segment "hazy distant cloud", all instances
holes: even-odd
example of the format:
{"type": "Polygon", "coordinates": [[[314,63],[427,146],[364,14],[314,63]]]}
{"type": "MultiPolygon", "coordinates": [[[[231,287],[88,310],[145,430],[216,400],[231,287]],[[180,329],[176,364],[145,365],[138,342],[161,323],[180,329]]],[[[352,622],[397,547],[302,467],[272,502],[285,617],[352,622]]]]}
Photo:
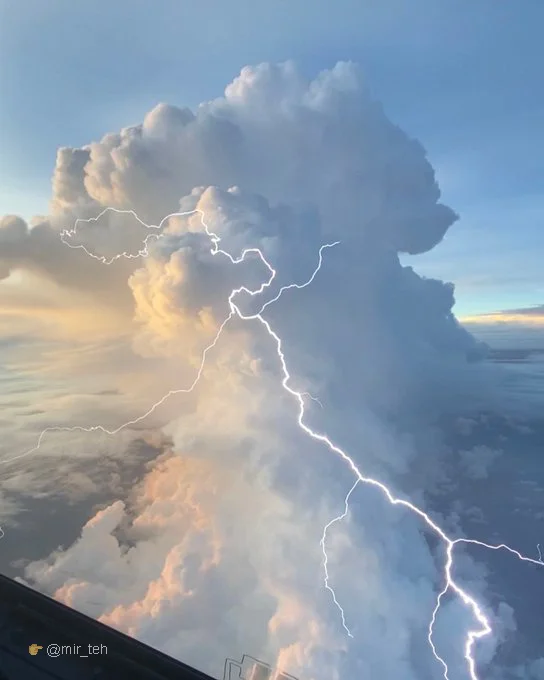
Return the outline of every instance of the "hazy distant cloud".
{"type": "Polygon", "coordinates": [[[544,324],[544,305],[537,305],[530,307],[504,310],[488,313],[463,317],[462,321],[467,324],[501,324],[540,325],[544,324]]]}
{"type": "MultiPolygon", "coordinates": [[[[0,218],[0,279],[6,279],[11,273],[26,272],[43,279],[53,285],[87,295],[96,301],[98,298],[104,306],[126,306],[128,298],[124,284],[128,274],[135,266],[128,261],[120,262],[116,268],[103,268],[100,263],[87,256],[83,250],[70,249],[60,240],[58,230],[49,219],[38,218],[30,227],[20,218],[8,215],[0,218]]],[[[59,226],[72,227],[72,222],[59,222],[59,226]]],[[[9,289],[13,295],[21,294],[9,289]]]]}
{"type": "Polygon", "coordinates": [[[481,445],[469,450],[460,451],[460,455],[463,466],[468,476],[474,479],[485,479],[488,475],[488,470],[495,459],[503,453],[502,451],[494,450],[487,446],[481,445]]]}
{"type": "Polygon", "coordinates": [[[537,305],[532,307],[526,308],[521,308],[510,310],[506,310],[502,313],[507,314],[533,315],[540,316],[544,315],[544,305],[537,305]]]}

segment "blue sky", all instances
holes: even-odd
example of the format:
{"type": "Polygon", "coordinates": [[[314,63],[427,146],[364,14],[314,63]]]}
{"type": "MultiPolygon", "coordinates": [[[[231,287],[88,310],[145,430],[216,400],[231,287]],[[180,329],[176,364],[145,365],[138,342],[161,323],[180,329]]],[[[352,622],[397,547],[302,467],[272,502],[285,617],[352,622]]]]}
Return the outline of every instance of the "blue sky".
{"type": "Polygon", "coordinates": [[[192,106],[218,95],[245,64],[294,58],[310,76],[344,58],[363,64],[372,89],[394,121],[423,142],[436,169],[446,202],[462,216],[441,245],[429,254],[406,259],[422,273],[455,281],[457,288],[457,314],[464,315],[542,303],[544,296],[542,269],[544,199],[541,194],[543,139],[541,131],[544,100],[541,81],[543,4],[538,0],[514,3],[501,1],[371,0],[249,2],[240,0],[228,3],[173,0],[118,0],[114,2],[75,3],[64,0],[28,0],[2,4],[0,11],[0,212],[28,215],[46,211],[56,147],[81,145],[139,120],[159,101],[192,106]]]}

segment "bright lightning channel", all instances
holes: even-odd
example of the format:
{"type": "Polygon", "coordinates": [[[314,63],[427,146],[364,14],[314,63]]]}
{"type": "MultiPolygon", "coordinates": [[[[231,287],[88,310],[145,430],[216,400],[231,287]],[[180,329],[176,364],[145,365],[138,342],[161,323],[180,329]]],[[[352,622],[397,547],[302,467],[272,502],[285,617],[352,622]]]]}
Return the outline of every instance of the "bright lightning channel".
{"type": "Polygon", "coordinates": [[[239,264],[250,255],[256,256],[269,271],[270,276],[259,288],[252,290],[242,286],[233,290],[228,299],[230,313],[220,326],[212,343],[205,348],[197,374],[192,384],[187,388],[171,390],[155,403],[142,416],[126,422],[114,430],[109,430],[100,425],[87,427],[77,426],[68,427],[58,426],[48,427],[42,431],[34,447],[23,453],[2,462],[10,462],[28,455],[39,449],[46,434],[51,432],[70,431],[101,431],[111,436],[145,419],[170,397],[177,394],[191,392],[200,380],[208,354],[216,345],[229,321],[236,316],[245,321],[255,320],[261,323],[275,343],[283,375],[282,386],[298,403],[298,423],[301,429],[314,440],[323,444],[346,463],[355,476],[356,481],[347,494],[344,503],[344,512],[326,525],[320,543],[324,555],[325,586],[331,593],[334,602],[340,612],[343,626],[349,636],[354,638],[346,623],[344,612],[336,597],[334,590],[329,584],[328,557],[325,546],[327,531],[335,523],[345,518],[349,511],[349,499],[358,484],[362,483],[379,489],[392,505],[406,508],[419,517],[427,527],[442,540],[446,548],[446,557],[443,574],[444,585],[437,598],[428,629],[428,640],[434,657],[442,666],[444,679],[449,680],[447,664],[437,651],[433,641],[434,625],[444,596],[451,591],[456,594],[477,620],[479,627],[468,631],[465,638],[464,655],[471,680],[479,680],[473,654],[475,642],[491,633],[492,628],[479,603],[456,582],[452,576],[454,547],[461,543],[475,545],[496,551],[505,550],[522,561],[544,566],[539,545],[538,547],[539,559],[527,557],[505,544],[493,545],[473,539],[462,538],[452,539],[422,510],[408,500],[395,497],[384,483],[362,474],[353,459],[324,434],[314,431],[304,421],[306,396],[322,404],[306,392],[299,392],[290,386],[291,376],[287,367],[281,339],[262,315],[267,307],[278,300],[285,291],[295,288],[302,289],[310,285],[321,268],[324,250],[338,245],[339,241],[320,246],[317,266],[308,280],[301,284],[294,283],[281,287],[276,296],[265,303],[257,313],[244,315],[233,300],[241,292],[257,297],[270,287],[276,276],[276,272],[266,259],[259,248],[246,248],[238,259],[218,246],[222,238],[210,231],[204,220],[204,213],[199,209],[168,214],[158,225],[149,225],[142,221],[134,211],[106,207],[96,218],[77,219],[73,229],[63,231],[60,236],[64,244],[71,248],[82,249],[91,257],[109,265],[121,258],[135,258],[148,256],[148,240],[153,236],[158,239],[162,236],[161,227],[168,218],[199,214],[203,226],[212,244],[211,255],[224,255],[234,264],[239,264]],[[90,252],[84,245],[67,243],[64,237],[75,235],[79,223],[97,222],[107,212],[130,215],[146,228],[157,230],[155,234],[149,234],[144,241],[144,247],[136,253],[123,252],[109,259],[90,252]]]}
{"type": "Polygon", "coordinates": [[[330,591],[333,600],[340,612],[342,624],[343,627],[350,638],[355,638],[347,625],[344,612],[336,597],[336,593],[329,583],[328,560],[328,555],[326,551],[326,542],[328,530],[336,523],[341,521],[349,514],[349,502],[351,495],[359,483],[360,479],[357,479],[346,496],[344,503],[344,512],[340,515],[334,518],[324,527],[322,537],[320,543],[323,555],[323,565],[325,576],[324,580],[325,588],[330,591]]]}

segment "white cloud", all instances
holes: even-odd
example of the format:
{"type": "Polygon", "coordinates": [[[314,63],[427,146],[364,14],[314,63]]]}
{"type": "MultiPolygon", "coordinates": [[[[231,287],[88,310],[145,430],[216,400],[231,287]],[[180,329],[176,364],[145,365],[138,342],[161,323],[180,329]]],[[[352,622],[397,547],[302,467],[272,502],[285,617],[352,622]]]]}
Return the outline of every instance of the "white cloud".
{"type": "MultiPolygon", "coordinates": [[[[57,162],[51,220],[38,229],[47,245],[73,217],[96,215],[104,206],[135,210],[142,219],[157,225],[168,212],[202,210],[209,227],[236,256],[246,247],[261,247],[278,271],[278,280],[262,300],[273,298],[279,284],[305,281],[315,267],[320,244],[337,238],[342,243],[326,252],[323,268],[310,288],[286,292],[265,314],[282,338],[294,385],[320,398],[322,408],[310,401],[309,420],[348,449],[362,469],[404,489],[403,475],[422,470],[414,494],[423,503],[424,485],[436,481],[437,458],[426,464],[415,436],[400,437],[401,424],[418,429],[447,410],[454,412],[488,396],[479,372],[466,363],[480,347],[452,316],[453,288],[442,282],[423,278],[399,263],[399,252],[421,253],[435,246],[455,219],[453,211],[439,203],[440,193],[422,147],[389,122],[378,104],[370,99],[359,69],[344,63],[308,82],[289,64],[246,67],[221,98],[201,105],[195,113],[162,104],[149,113],[142,124],[108,136],[84,149],[62,149],[57,162]]],[[[339,510],[352,481],[344,465],[297,429],[295,402],[284,392],[274,343],[259,323],[234,320],[219,341],[194,393],[173,398],[154,417],[172,439],[173,454],[159,460],[130,497],[113,503],[89,520],[75,544],[27,567],[26,579],[66,601],[216,675],[224,657],[246,653],[281,662],[287,671],[314,680],[365,675],[421,680],[437,669],[427,643],[427,628],[440,578],[443,554],[429,545],[416,518],[391,507],[376,492],[357,490],[358,512],[331,532],[331,583],[336,584],[357,638],[351,646],[323,581],[319,541],[324,524],[339,510]]],[[[198,213],[169,220],[149,248],[149,257],[108,265],[84,264],[84,252],[64,247],[60,270],[65,287],[92,286],[92,276],[103,277],[98,304],[106,305],[108,296],[131,292],[122,320],[131,339],[126,361],[159,361],[162,369],[148,394],[191,385],[203,352],[228,314],[228,296],[233,287],[260,285],[267,273],[255,258],[235,267],[223,254],[213,256],[198,213]]],[[[132,254],[139,252],[138,240],[122,220],[109,218],[78,234],[90,250],[110,258],[112,243],[132,254]]],[[[3,239],[16,240],[18,248],[0,260],[6,268],[38,269],[43,276],[61,282],[59,273],[41,251],[28,253],[34,232],[8,222],[3,239]]],[[[448,650],[454,674],[464,667],[461,638],[470,617],[450,605],[441,614],[441,644],[460,643],[448,650]]],[[[474,593],[485,593],[485,575],[463,559],[474,593]]]]}

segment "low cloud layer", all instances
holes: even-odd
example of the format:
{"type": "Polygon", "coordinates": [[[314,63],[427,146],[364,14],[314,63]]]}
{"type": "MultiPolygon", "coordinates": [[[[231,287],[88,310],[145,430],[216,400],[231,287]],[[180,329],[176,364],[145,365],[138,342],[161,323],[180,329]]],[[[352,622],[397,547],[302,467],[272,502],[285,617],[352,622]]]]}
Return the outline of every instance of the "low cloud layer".
{"type": "MultiPolygon", "coordinates": [[[[226,656],[256,655],[308,680],[363,676],[423,680],[436,677],[437,665],[427,642],[427,628],[441,580],[442,549],[424,534],[417,518],[390,506],[375,490],[357,488],[347,518],[331,526],[328,537],[330,583],[338,588],[353,642],[323,581],[322,528],[344,509],[343,500],[354,481],[343,463],[305,435],[297,425],[297,402],[283,390],[276,344],[259,321],[230,320],[207,358],[198,383],[190,394],[184,393],[200,370],[203,354],[229,315],[229,296],[234,288],[258,289],[270,274],[259,258],[249,255],[237,266],[221,252],[214,254],[205,226],[235,258],[246,248],[260,248],[278,275],[256,300],[242,291],[235,300],[246,315],[256,311],[288,284],[305,284],[316,268],[322,244],[339,242],[323,252],[323,266],[309,287],[288,290],[263,313],[280,336],[294,387],[308,393],[308,421],[347,448],[363,471],[375,475],[434,510],[426,492],[443,482],[442,457],[450,453],[434,427],[440,415],[474,409],[486,399],[489,383],[474,363],[485,349],[454,319],[454,287],[401,266],[398,254],[425,252],[438,244],[457,216],[440,202],[440,192],[422,146],[393,125],[369,95],[359,68],[345,62],[307,82],[291,63],[244,68],[219,99],[204,103],[194,112],[161,103],[140,124],[78,149],[60,149],[54,175],[51,215],[31,228],[16,217],[4,218],[0,231],[3,314],[9,313],[9,299],[23,282],[38,276],[61,309],[80,296],[82,315],[102,326],[91,401],[85,424],[84,402],[59,404],[57,416],[77,425],[95,424],[106,393],[120,394],[122,406],[107,409],[111,429],[140,416],[169,390],[179,391],[136,425],[138,429],[161,430],[169,442],[130,494],[112,501],[90,518],[73,544],[26,566],[24,578],[33,585],[217,676],[226,656]],[[133,211],[152,228],[154,236],[130,214],[103,213],[104,208],[133,211]]],[[[436,637],[456,679],[465,673],[462,640],[471,616],[455,602],[448,602],[440,615],[436,637]]],[[[498,633],[482,645],[479,660],[485,665],[515,623],[507,604],[498,602],[490,613],[498,633]]],[[[487,572],[461,553],[462,571],[475,595],[485,598],[487,572]]],[[[61,352],[49,369],[49,379],[77,383],[82,371],[61,352]]],[[[37,342],[73,343],[73,357],[82,351],[71,321],[52,339],[43,327],[35,328],[37,342]]],[[[470,476],[485,476],[494,456],[482,455],[477,465],[467,454],[463,459],[470,476]]],[[[22,311],[18,317],[28,324],[33,314],[22,311]]],[[[19,368],[31,360],[19,356],[19,368]]]]}
{"type": "Polygon", "coordinates": [[[544,305],[537,305],[530,307],[505,310],[489,313],[465,317],[464,321],[469,324],[513,324],[542,326],[544,323],[544,305]]]}

